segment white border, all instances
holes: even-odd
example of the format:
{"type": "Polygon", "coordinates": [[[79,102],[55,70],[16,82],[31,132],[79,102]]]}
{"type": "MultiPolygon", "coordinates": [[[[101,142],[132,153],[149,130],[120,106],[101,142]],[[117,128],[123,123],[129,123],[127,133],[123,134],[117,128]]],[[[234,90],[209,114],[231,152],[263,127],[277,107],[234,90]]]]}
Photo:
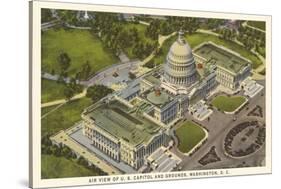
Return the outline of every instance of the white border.
{"type": "MultiPolygon", "coordinates": [[[[143,8],[120,6],[96,5],[89,4],[69,3],[52,2],[42,1],[34,1],[30,3],[30,34],[32,41],[30,41],[30,85],[30,103],[30,170],[30,187],[36,188],[47,187],[52,187],[86,185],[93,184],[88,181],[94,177],[65,178],[63,179],[41,179],[41,121],[40,117],[41,113],[41,62],[41,21],[40,8],[66,9],[111,12],[119,12],[126,13],[143,14],[181,16],[204,17],[213,18],[234,19],[255,20],[266,21],[266,93],[266,165],[265,167],[249,168],[218,169],[209,171],[215,171],[219,172],[223,171],[223,174],[217,175],[215,176],[231,176],[240,175],[261,174],[272,173],[271,162],[271,79],[271,16],[260,16],[245,14],[223,13],[196,11],[194,11],[148,8],[143,8]]],[[[190,173],[197,173],[208,172],[208,170],[202,171],[184,171],[188,175],[187,177],[171,178],[147,179],[124,181],[120,180],[108,182],[96,182],[95,184],[105,184],[130,182],[153,181],[159,181],[192,178],[215,177],[210,175],[204,176],[189,176],[190,173]]],[[[166,176],[166,173],[160,173],[154,174],[150,173],[144,175],[150,175],[154,177],[158,175],[166,176]]],[[[137,175],[120,175],[119,178],[129,176],[132,178],[137,175]]],[[[93,178],[104,178],[104,176],[97,176],[93,178]]],[[[179,172],[172,172],[175,173],[183,173],[183,171],[179,172]]],[[[105,176],[112,178],[115,176],[105,176]]]]}

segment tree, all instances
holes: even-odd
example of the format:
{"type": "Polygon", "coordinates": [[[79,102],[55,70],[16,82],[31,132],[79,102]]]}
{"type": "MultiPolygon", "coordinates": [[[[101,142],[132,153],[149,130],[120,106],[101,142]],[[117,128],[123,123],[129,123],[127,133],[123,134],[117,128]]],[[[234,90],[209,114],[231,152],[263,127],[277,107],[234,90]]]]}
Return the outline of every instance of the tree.
{"type": "Polygon", "coordinates": [[[189,34],[193,34],[199,27],[199,23],[198,18],[193,18],[185,17],[187,18],[182,18],[184,19],[183,22],[183,26],[182,26],[184,30],[188,31],[189,34]]]}
{"type": "Polygon", "coordinates": [[[62,146],[61,154],[68,159],[72,158],[72,152],[70,148],[66,146],[64,146],[63,148],[62,146]]]}
{"type": "Polygon", "coordinates": [[[86,159],[82,156],[80,156],[77,161],[78,163],[79,164],[84,166],[88,166],[89,165],[86,159]]]}
{"type": "Polygon", "coordinates": [[[128,32],[125,30],[123,30],[120,32],[119,33],[116,40],[117,40],[117,41],[122,49],[124,49],[130,46],[131,44],[131,42],[128,37],[128,32]]]}
{"type": "Polygon", "coordinates": [[[42,145],[51,146],[52,144],[51,140],[48,138],[51,136],[47,135],[44,135],[41,139],[41,143],[42,145]]]}
{"type": "Polygon", "coordinates": [[[51,75],[55,75],[55,70],[53,68],[51,71],[51,75]]]}
{"type": "Polygon", "coordinates": [[[57,10],[58,16],[60,20],[64,23],[69,24],[76,24],[78,20],[77,17],[77,11],[71,10],[57,10]]]}
{"type": "Polygon", "coordinates": [[[131,72],[129,72],[129,78],[133,80],[134,79],[136,78],[136,75],[131,72]]]}
{"type": "Polygon", "coordinates": [[[75,93],[73,89],[72,88],[68,86],[68,88],[67,86],[64,90],[64,95],[67,101],[68,101],[73,97],[75,93]]]}
{"type": "Polygon", "coordinates": [[[51,22],[49,21],[53,20],[53,18],[52,13],[50,9],[41,9],[41,21],[42,23],[47,22],[51,22]]]}
{"type": "Polygon", "coordinates": [[[102,98],[113,92],[113,90],[103,85],[96,85],[89,87],[87,90],[86,97],[91,98],[94,103],[101,99],[102,98]]]}
{"type": "Polygon", "coordinates": [[[65,71],[69,68],[71,60],[67,53],[63,52],[58,56],[58,62],[62,73],[63,72],[67,72],[65,71]]]}
{"type": "Polygon", "coordinates": [[[83,64],[81,69],[80,71],[76,73],[76,79],[81,80],[86,80],[90,77],[92,70],[91,66],[88,60],[87,60],[85,64],[83,64]]]}
{"type": "Polygon", "coordinates": [[[222,25],[225,21],[224,19],[219,19],[209,18],[211,19],[207,19],[207,25],[208,29],[216,29],[222,25]]]}
{"type": "Polygon", "coordinates": [[[131,40],[134,44],[135,43],[139,42],[140,38],[139,40],[139,35],[137,29],[134,27],[129,30],[130,42],[131,40]]]}
{"type": "Polygon", "coordinates": [[[71,88],[74,92],[74,93],[78,93],[82,92],[83,87],[77,83],[77,79],[75,78],[70,78],[70,80],[67,86],[67,87],[71,88]]]}
{"type": "Polygon", "coordinates": [[[161,25],[160,30],[161,35],[167,35],[172,32],[171,28],[167,22],[163,22],[161,25]]]}
{"type": "Polygon", "coordinates": [[[150,68],[154,68],[155,67],[155,63],[153,59],[151,60],[144,65],[145,67],[150,68]]]}
{"type": "Polygon", "coordinates": [[[62,155],[61,152],[61,148],[56,145],[52,145],[50,148],[51,151],[53,152],[51,153],[58,157],[62,155]]]}
{"type": "Polygon", "coordinates": [[[155,40],[159,39],[158,38],[159,33],[160,35],[160,20],[156,19],[152,21],[151,21],[149,26],[146,29],[145,34],[146,36],[151,38],[155,40]]]}

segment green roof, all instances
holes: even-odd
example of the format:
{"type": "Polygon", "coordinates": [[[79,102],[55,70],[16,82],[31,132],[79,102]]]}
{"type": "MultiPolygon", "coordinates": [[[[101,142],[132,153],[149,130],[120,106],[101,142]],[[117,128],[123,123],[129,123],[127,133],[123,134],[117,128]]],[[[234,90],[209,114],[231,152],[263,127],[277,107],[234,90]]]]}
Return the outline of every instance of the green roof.
{"type": "Polygon", "coordinates": [[[150,91],[152,92],[148,93],[147,98],[147,100],[155,105],[159,106],[163,106],[164,105],[171,101],[170,97],[169,96],[166,92],[162,91],[160,91],[160,94],[156,94],[156,92],[154,91],[150,91]]]}
{"type": "Polygon", "coordinates": [[[210,43],[207,43],[203,45],[195,50],[194,53],[201,57],[205,58],[209,63],[213,63],[226,69],[234,73],[237,73],[245,67],[249,62],[235,54],[231,53],[228,49],[223,49],[216,46],[210,43]]]}
{"type": "Polygon", "coordinates": [[[97,126],[103,129],[112,135],[118,138],[125,140],[133,145],[137,145],[141,143],[145,143],[151,139],[159,130],[160,126],[143,117],[138,112],[138,108],[129,108],[125,105],[116,100],[105,103],[102,102],[87,114],[90,118],[94,120],[97,126]]]}
{"type": "Polygon", "coordinates": [[[159,85],[160,83],[160,75],[157,75],[157,73],[152,73],[154,74],[150,74],[144,77],[144,79],[148,81],[154,85],[159,85]]]}

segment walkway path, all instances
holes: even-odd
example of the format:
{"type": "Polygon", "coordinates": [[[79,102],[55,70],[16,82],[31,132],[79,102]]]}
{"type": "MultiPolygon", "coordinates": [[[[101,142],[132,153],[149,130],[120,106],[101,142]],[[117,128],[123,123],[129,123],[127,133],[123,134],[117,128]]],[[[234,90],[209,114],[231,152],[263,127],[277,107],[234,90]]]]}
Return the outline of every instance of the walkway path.
{"type": "Polygon", "coordinates": [[[44,31],[45,31],[60,23],[60,21],[58,20],[52,20],[54,21],[46,22],[41,24],[41,30],[44,31]]]}
{"type": "Polygon", "coordinates": [[[246,22],[248,21],[242,23],[242,24],[245,28],[245,26],[258,31],[265,33],[265,31],[259,28],[251,26],[246,22]]]}
{"type": "Polygon", "coordinates": [[[150,23],[143,21],[139,21],[140,24],[148,26],[150,25],[150,23]]]}
{"type": "MultiPolygon", "coordinates": [[[[59,99],[61,100],[56,100],[49,102],[41,104],[41,108],[52,106],[67,103],[65,102],[69,102],[65,99],[59,99]]],[[[85,88],[82,93],[77,94],[70,99],[70,101],[82,98],[86,96],[87,89],[85,88]]]]}
{"type": "Polygon", "coordinates": [[[200,29],[198,29],[197,32],[202,33],[208,34],[211,35],[218,37],[219,37],[219,34],[214,32],[210,30],[200,29]]]}
{"type": "MultiPolygon", "coordinates": [[[[42,74],[41,77],[45,79],[56,81],[60,79],[59,78],[60,76],[56,74],[54,75],[53,75],[49,73],[46,72],[42,74]]],[[[65,77],[64,80],[66,83],[69,83],[70,79],[69,77],[65,77]]]]}
{"type": "Polygon", "coordinates": [[[45,118],[47,116],[51,113],[55,111],[65,104],[66,103],[62,103],[60,104],[51,110],[46,113],[47,114],[41,115],[41,119],[45,118]]]}
{"type": "Polygon", "coordinates": [[[69,25],[71,24],[66,24],[67,27],[74,29],[88,30],[91,30],[91,27],[79,26],[69,25]]]}

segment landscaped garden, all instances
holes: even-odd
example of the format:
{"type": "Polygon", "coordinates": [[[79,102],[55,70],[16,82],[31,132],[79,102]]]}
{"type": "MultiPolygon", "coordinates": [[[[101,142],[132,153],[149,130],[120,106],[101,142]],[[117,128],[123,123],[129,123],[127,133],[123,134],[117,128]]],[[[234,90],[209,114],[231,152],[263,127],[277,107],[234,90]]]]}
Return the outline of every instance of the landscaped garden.
{"type": "Polygon", "coordinates": [[[246,101],[246,98],[242,96],[231,96],[231,97],[224,95],[219,95],[212,100],[211,104],[217,108],[218,109],[222,111],[228,112],[232,112],[236,110],[238,108],[246,101]]]}
{"type": "Polygon", "coordinates": [[[176,135],[179,141],[179,145],[178,148],[181,152],[186,153],[187,153],[191,150],[205,137],[205,133],[202,127],[191,121],[186,121],[188,122],[184,122],[180,127],[176,129],[176,135]]]}
{"type": "Polygon", "coordinates": [[[61,53],[67,53],[70,59],[70,65],[67,71],[69,76],[74,76],[77,72],[81,71],[82,66],[87,62],[89,63],[92,72],[94,73],[107,66],[117,63],[118,61],[117,57],[109,50],[106,48],[104,46],[99,38],[92,34],[88,30],[70,29],[65,30],[65,29],[60,28],[58,29],[51,29],[42,33],[42,70],[49,73],[56,74],[60,74],[60,69],[58,61],[58,58],[61,53]]]}
{"type": "Polygon", "coordinates": [[[224,149],[228,155],[239,158],[245,156],[249,155],[256,152],[258,150],[264,145],[265,139],[265,127],[264,123],[259,122],[255,120],[252,121],[248,120],[250,121],[245,121],[240,123],[232,128],[228,133],[225,138],[224,143],[224,149]]]}

